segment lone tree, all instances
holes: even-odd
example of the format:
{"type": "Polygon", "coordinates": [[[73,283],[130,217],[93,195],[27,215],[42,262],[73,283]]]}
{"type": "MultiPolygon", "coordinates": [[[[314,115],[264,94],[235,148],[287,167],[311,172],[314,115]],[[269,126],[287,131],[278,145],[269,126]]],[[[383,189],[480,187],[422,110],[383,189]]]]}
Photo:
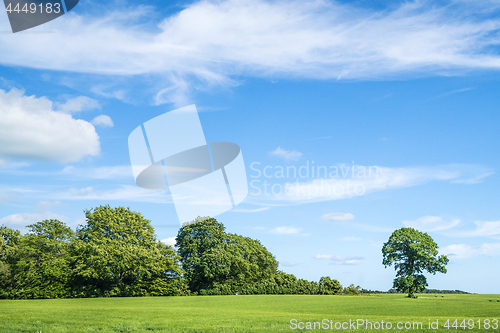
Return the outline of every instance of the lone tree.
{"type": "Polygon", "coordinates": [[[386,268],[394,264],[397,273],[393,285],[398,291],[408,293],[408,297],[415,298],[414,294],[420,292],[428,285],[425,276],[421,274],[425,271],[434,274],[437,272],[446,273],[447,271],[445,267],[449,260],[446,256],[442,255],[438,257],[438,246],[430,236],[412,228],[401,228],[393,232],[389,239],[384,245],[382,249],[383,257],[383,263],[386,268]]]}

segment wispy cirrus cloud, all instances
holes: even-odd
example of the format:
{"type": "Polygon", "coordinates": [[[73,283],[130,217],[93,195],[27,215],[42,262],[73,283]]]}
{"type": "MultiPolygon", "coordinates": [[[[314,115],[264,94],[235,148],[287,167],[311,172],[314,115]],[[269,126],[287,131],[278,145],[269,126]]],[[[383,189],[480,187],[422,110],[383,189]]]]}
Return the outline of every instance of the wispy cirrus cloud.
{"type": "Polygon", "coordinates": [[[280,147],[279,147],[275,150],[270,152],[269,154],[273,156],[281,157],[287,161],[297,161],[303,154],[300,152],[293,150],[287,150],[280,147]]]}
{"type": "Polygon", "coordinates": [[[68,99],[65,103],[54,103],[56,110],[61,112],[68,113],[75,113],[88,110],[96,109],[100,109],[101,107],[99,102],[95,100],[85,96],[79,96],[77,97],[68,99]]]}
{"type": "MultiPolygon", "coordinates": [[[[341,172],[336,173],[334,177],[300,181],[298,179],[294,182],[280,183],[279,191],[269,192],[259,191],[260,201],[255,197],[254,201],[264,203],[298,204],[337,200],[356,197],[379,191],[416,186],[435,181],[446,181],[455,183],[472,184],[479,183],[494,172],[490,169],[479,166],[454,164],[450,165],[431,167],[407,167],[395,168],[375,166],[368,167],[362,166],[351,166],[344,171],[340,166],[341,172]]],[[[258,188],[259,183],[254,182],[252,188],[258,188]]],[[[267,182],[272,184],[273,179],[267,179],[267,182]]]]}
{"type": "Polygon", "coordinates": [[[325,254],[317,254],[314,259],[326,259],[331,261],[331,264],[336,265],[357,265],[361,264],[364,257],[354,256],[347,256],[349,257],[335,255],[325,254]]]}
{"type": "Polygon", "coordinates": [[[463,244],[453,244],[445,247],[439,250],[439,253],[450,256],[451,258],[462,259],[466,259],[475,257],[481,255],[492,256],[496,256],[500,255],[500,243],[485,243],[479,246],[463,244]]]}
{"type": "Polygon", "coordinates": [[[151,190],[129,185],[122,185],[115,188],[103,190],[95,189],[93,187],[77,188],[71,188],[63,192],[58,192],[51,194],[51,197],[58,200],[103,200],[140,202],[163,203],[173,203],[171,196],[166,190],[151,190]]]}
{"type": "Polygon", "coordinates": [[[353,214],[349,213],[343,213],[338,212],[334,213],[330,213],[324,214],[321,216],[321,219],[328,221],[343,221],[352,220],[355,218],[353,214]]]}
{"type": "Polygon", "coordinates": [[[114,166],[92,167],[82,168],[84,167],[77,167],[70,165],[57,172],[59,174],[77,177],[81,179],[133,179],[132,169],[130,165],[120,166],[122,165],[114,166]]]}
{"type": "Polygon", "coordinates": [[[18,213],[9,215],[4,217],[0,219],[0,225],[4,224],[9,227],[19,228],[20,227],[24,227],[31,224],[42,221],[46,219],[57,219],[63,221],[67,220],[67,217],[59,214],[48,212],[42,212],[38,213],[18,213]]]}
{"type": "Polygon", "coordinates": [[[472,230],[466,231],[456,231],[450,235],[458,237],[489,237],[496,236],[500,235],[500,221],[475,221],[476,228],[472,230]]]}
{"type": "Polygon", "coordinates": [[[425,216],[412,221],[408,220],[403,221],[403,224],[407,227],[411,227],[423,232],[430,231],[434,231],[445,230],[453,228],[460,224],[460,220],[456,219],[450,219],[449,221],[445,221],[442,217],[436,216],[425,216]]]}
{"type": "Polygon", "coordinates": [[[301,230],[301,228],[299,228],[292,226],[279,226],[281,227],[276,227],[270,230],[270,233],[277,234],[299,234],[301,230]]]}
{"type": "MultiPolygon", "coordinates": [[[[428,1],[404,2],[396,7],[378,11],[337,2],[284,0],[280,1],[250,0],[244,2],[236,0],[202,0],[187,5],[175,14],[145,23],[155,11],[154,7],[139,6],[113,9],[108,6],[105,15],[80,14],[72,12],[43,26],[57,33],[37,34],[0,35],[0,63],[9,66],[19,66],[51,70],[124,76],[157,75],[159,84],[154,85],[152,103],[185,103],[192,87],[223,86],[233,85],[238,76],[277,77],[299,77],[321,79],[366,79],[392,77],[403,75],[452,75],[471,70],[500,70],[500,58],[496,48],[500,43],[497,37],[500,22],[491,15],[500,9],[500,3],[486,0],[466,1],[446,1],[441,4],[428,1]]],[[[0,28],[8,30],[8,22],[6,15],[0,17],[0,28]]],[[[108,87],[108,91],[122,91],[108,87]]]]}

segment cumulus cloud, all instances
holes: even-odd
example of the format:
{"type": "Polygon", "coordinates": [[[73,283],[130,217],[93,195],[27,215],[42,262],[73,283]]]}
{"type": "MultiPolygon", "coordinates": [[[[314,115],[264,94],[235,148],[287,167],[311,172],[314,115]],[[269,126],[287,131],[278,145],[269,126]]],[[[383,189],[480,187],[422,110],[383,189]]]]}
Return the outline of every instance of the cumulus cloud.
{"type": "Polygon", "coordinates": [[[280,227],[272,228],[270,232],[274,234],[297,234],[302,230],[299,228],[297,228],[293,226],[282,226],[280,227]]]}
{"type": "Polygon", "coordinates": [[[167,245],[171,246],[175,246],[176,242],[176,241],[175,237],[171,237],[161,240],[161,242],[167,245]]]}
{"type": "Polygon", "coordinates": [[[287,161],[297,161],[303,154],[300,152],[293,150],[286,150],[279,147],[275,150],[270,152],[269,154],[273,156],[277,156],[282,158],[286,160],[287,161]]]}
{"type": "Polygon", "coordinates": [[[95,156],[100,152],[99,138],[93,125],[81,119],[75,119],[68,113],[54,111],[52,102],[45,97],[25,96],[24,91],[13,89],[8,92],[0,89],[0,159],[23,159],[53,161],[64,163],[77,161],[86,155],[95,156]]]}
{"type": "Polygon", "coordinates": [[[114,125],[114,124],[112,120],[109,116],[105,115],[99,115],[92,120],[91,123],[96,126],[107,127],[113,127],[114,125]]]}
{"type": "Polygon", "coordinates": [[[361,260],[365,259],[363,258],[365,257],[354,256],[348,257],[331,255],[327,254],[317,254],[314,259],[327,259],[332,261],[331,264],[336,265],[356,265],[361,264],[361,260]]]}
{"type": "Polygon", "coordinates": [[[485,243],[480,246],[476,246],[464,244],[453,244],[440,249],[440,254],[448,255],[452,258],[461,259],[465,259],[475,257],[481,255],[491,256],[495,256],[500,255],[500,243],[485,243]]]}
{"type": "MultiPolygon", "coordinates": [[[[106,12],[105,16],[80,15],[75,11],[43,26],[57,32],[52,34],[18,34],[15,39],[7,34],[0,36],[0,64],[7,65],[76,72],[116,75],[158,74],[161,82],[154,97],[155,103],[184,101],[194,83],[203,82],[197,86],[234,84],[232,76],[247,75],[264,77],[287,76],[325,79],[360,78],[381,78],[415,73],[451,75],[474,69],[499,70],[500,58],[496,49],[500,43],[496,35],[500,22],[489,14],[500,8],[500,3],[486,0],[463,1],[441,4],[426,1],[404,2],[395,8],[378,11],[332,1],[201,0],[187,5],[181,10],[157,22],[150,20],[149,25],[143,21],[150,18],[154,8],[142,6],[106,12]]],[[[0,16],[0,26],[8,29],[7,15],[0,16]]]]}
{"type": "Polygon", "coordinates": [[[76,113],[82,111],[96,109],[100,109],[101,107],[98,101],[85,96],[80,96],[75,98],[69,99],[64,103],[55,103],[57,111],[68,113],[76,113]]]}
{"type": "Polygon", "coordinates": [[[450,229],[455,227],[460,224],[460,220],[456,219],[452,219],[448,221],[444,221],[442,217],[434,216],[425,216],[413,221],[407,220],[403,221],[403,224],[407,227],[411,227],[420,231],[426,232],[427,231],[436,231],[450,229]]]}
{"type": "Polygon", "coordinates": [[[355,218],[353,214],[349,213],[343,213],[338,212],[334,213],[330,213],[324,214],[321,216],[321,219],[329,221],[341,221],[352,220],[355,218]]]}

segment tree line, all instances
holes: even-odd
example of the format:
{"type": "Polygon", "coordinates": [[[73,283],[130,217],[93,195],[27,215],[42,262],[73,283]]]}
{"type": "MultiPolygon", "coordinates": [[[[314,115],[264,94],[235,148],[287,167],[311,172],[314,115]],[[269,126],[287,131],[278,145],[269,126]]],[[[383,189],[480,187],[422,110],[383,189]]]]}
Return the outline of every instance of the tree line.
{"type": "Polygon", "coordinates": [[[278,263],[274,256],[257,240],[225,232],[224,226],[212,218],[204,218],[182,225],[176,237],[176,249],[159,241],[150,222],[140,214],[123,207],[100,206],[85,212],[86,224],[78,227],[75,232],[64,223],[54,219],[46,220],[27,226],[29,232],[22,236],[21,232],[0,225],[0,298],[21,299],[130,296],[285,294],[331,295],[344,293],[354,294],[361,289],[352,285],[344,289],[337,280],[324,276],[317,282],[298,279],[293,275],[278,270],[278,263]]]}

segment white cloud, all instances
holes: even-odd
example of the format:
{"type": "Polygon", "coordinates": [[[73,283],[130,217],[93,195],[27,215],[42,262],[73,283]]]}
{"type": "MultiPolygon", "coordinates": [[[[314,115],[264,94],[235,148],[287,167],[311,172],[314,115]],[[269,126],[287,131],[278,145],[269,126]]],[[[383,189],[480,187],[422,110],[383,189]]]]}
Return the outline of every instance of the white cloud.
{"type": "Polygon", "coordinates": [[[96,126],[109,127],[113,127],[114,125],[113,121],[112,120],[109,116],[105,115],[99,115],[92,120],[91,123],[96,126]]]}
{"type": "Polygon", "coordinates": [[[108,166],[100,167],[84,168],[80,168],[73,166],[68,166],[63,169],[60,174],[76,176],[80,179],[132,179],[133,177],[132,169],[130,165],[126,166],[108,166]]]}
{"type": "Polygon", "coordinates": [[[365,259],[363,257],[353,256],[351,257],[337,256],[326,254],[317,254],[314,259],[327,259],[332,261],[331,264],[336,265],[356,265],[361,264],[361,260],[365,259]]]}
{"type": "Polygon", "coordinates": [[[230,211],[234,212],[249,213],[254,213],[264,211],[269,209],[271,207],[260,207],[262,208],[250,209],[233,209],[230,211]]]}
{"type": "MultiPolygon", "coordinates": [[[[477,166],[465,165],[446,165],[448,166],[403,168],[393,168],[374,166],[355,166],[354,178],[348,166],[345,170],[339,167],[338,177],[324,178],[307,181],[282,184],[282,191],[275,191],[274,195],[268,195],[261,204],[273,202],[277,203],[296,204],[344,199],[365,195],[377,191],[415,186],[434,181],[452,181],[463,180],[485,175],[485,168],[477,166]],[[361,177],[360,170],[364,170],[361,177]],[[343,178],[344,172],[347,177],[343,178]]],[[[259,204],[259,199],[254,201],[259,204]]]]}
{"type": "Polygon", "coordinates": [[[450,229],[460,224],[460,220],[456,219],[452,219],[448,221],[444,221],[442,217],[434,216],[425,216],[413,221],[407,220],[403,221],[403,224],[407,227],[411,227],[420,231],[426,232],[429,231],[436,231],[450,229]]]}
{"type": "Polygon", "coordinates": [[[355,218],[353,214],[349,213],[343,213],[338,212],[334,213],[330,213],[324,214],[321,216],[321,219],[329,221],[341,221],[352,220],[355,218]]]}
{"type": "Polygon", "coordinates": [[[290,150],[281,149],[283,148],[279,147],[275,150],[270,152],[269,154],[275,156],[281,157],[287,161],[297,161],[303,154],[300,152],[294,150],[288,151],[290,150]]]}
{"type": "Polygon", "coordinates": [[[4,217],[0,219],[0,225],[5,225],[8,227],[16,228],[18,229],[26,226],[32,224],[48,219],[56,219],[65,222],[68,218],[62,215],[57,214],[48,212],[44,212],[42,213],[22,213],[12,214],[4,217]]]}
{"type": "Polygon", "coordinates": [[[84,196],[89,194],[93,192],[94,191],[92,187],[85,187],[87,188],[78,189],[74,188],[70,188],[69,191],[71,195],[76,196],[84,196]]]}
{"type": "MultiPolygon", "coordinates": [[[[193,85],[204,86],[234,84],[231,79],[232,75],[273,76],[295,76],[313,78],[380,78],[411,73],[452,75],[470,69],[500,69],[500,58],[494,49],[499,43],[496,32],[500,24],[490,13],[500,7],[498,2],[483,0],[455,2],[451,5],[440,5],[426,1],[404,2],[399,7],[377,11],[329,1],[200,0],[185,6],[181,11],[163,19],[159,24],[151,20],[148,26],[143,23],[152,16],[155,8],[142,6],[132,7],[127,10],[107,11],[105,16],[92,17],[74,12],[44,25],[44,29],[55,30],[53,34],[16,34],[16,39],[7,34],[0,36],[0,61],[3,65],[20,66],[63,71],[117,75],[158,74],[160,80],[155,99],[156,103],[172,102],[183,103],[193,85]]],[[[1,15],[0,26],[6,31],[9,27],[6,15],[1,15]]]]}
{"type": "Polygon", "coordinates": [[[175,237],[171,237],[161,240],[161,242],[167,245],[174,246],[175,246],[176,242],[176,241],[175,237]]]}
{"type": "Polygon", "coordinates": [[[69,99],[64,103],[55,103],[57,111],[68,113],[75,113],[87,110],[100,109],[101,107],[98,101],[85,96],[80,96],[75,98],[69,99]]]}
{"type": "Polygon", "coordinates": [[[471,231],[463,231],[454,233],[453,236],[466,237],[484,237],[500,235],[500,221],[477,221],[473,223],[476,225],[476,229],[471,231]]]}
{"type": "Polygon", "coordinates": [[[172,197],[164,190],[156,190],[144,189],[136,186],[124,185],[118,188],[106,190],[99,190],[89,187],[79,189],[75,188],[70,188],[69,191],[56,193],[52,195],[53,198],[59,200],[104,200],[142,202],[161,203],[172,203],[172,197]]]}
{"type": "Polygon", "coordinates": [[[480,246],[475,246],[464,244],[453,244],[440,249],[439,253],[458,259],[465,259],[475,257],[481,255],[491,256],[495,256],[500,255],[500,243],[485,243],[480,246]]]}
{"type": "Polygon", "coordinates": [[[99,138],[93,125],[83,120],[73,118],[70,114],[53,111],[53,103],[45,97],[25,96],[24,91],[13,89],[8,92],[0,89],[0,158],[11,159],[30,159],[63,162],[76,162],[86,155],[95,156],[99,154],[100,150],[99,138]]]}
{"type": "Polygon", "coordinates": [[[281,266],[290,267],[296,266],[301,264],[300,263],[292,262],[285,262],[279,261],[279,265],[281,266]]]}
{"type": "Polygon", "coordinates": [[[302,230],[299,228],[297,228],[293,226],[284,226],[280,227],[272,228],[270,232],[274,234],[297,234],[302,230]]]}
{"type": "Polygon", "coordinates": [[[330,255],[322,254],[317,254],[315,257],[315,259],[330,259],[334,256],[330,255]]]}

